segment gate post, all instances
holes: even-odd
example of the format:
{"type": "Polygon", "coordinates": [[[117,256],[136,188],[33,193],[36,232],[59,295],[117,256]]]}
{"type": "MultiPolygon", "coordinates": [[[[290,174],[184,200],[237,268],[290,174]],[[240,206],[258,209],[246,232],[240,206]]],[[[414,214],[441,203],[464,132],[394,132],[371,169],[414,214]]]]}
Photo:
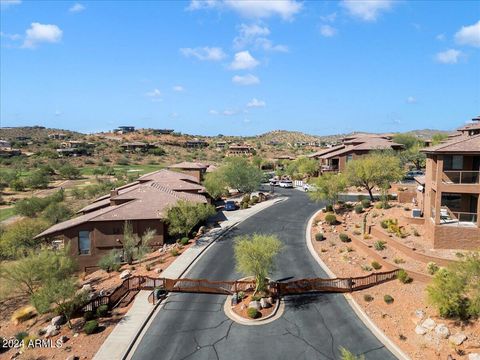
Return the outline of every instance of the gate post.
{"type": "Polygon", "coordinates": [[[354,279],[350,278],[348,280],[348,287],[350,292],[352,292],[353,286],[353,280],[354,279]]]}

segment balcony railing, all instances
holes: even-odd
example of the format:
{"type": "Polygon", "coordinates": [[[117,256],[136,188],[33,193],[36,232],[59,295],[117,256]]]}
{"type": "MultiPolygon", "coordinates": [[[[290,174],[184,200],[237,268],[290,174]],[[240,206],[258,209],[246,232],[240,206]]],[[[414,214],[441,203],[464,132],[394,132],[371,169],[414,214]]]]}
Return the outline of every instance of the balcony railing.
{"type": "Polygon", "coordinates": [[[442,178],[443,183],[452,184],[478,184],[480,177],[480,171],[444,171],[442,178]]]}
{"type": "Polygon", "coordinates": [[[442,206],[440,209],[440,223],[442,224],[462,226],[474,226],[478,224],[478,217],[477,213],[452,211],[446,206],[442,206]]]}
{"type": "Polygon", "coordinates": [[[338,166],[326,165],[322,165],[321,167],[321,171],[324,172],[337,172],[338,170],[338,166]]]}

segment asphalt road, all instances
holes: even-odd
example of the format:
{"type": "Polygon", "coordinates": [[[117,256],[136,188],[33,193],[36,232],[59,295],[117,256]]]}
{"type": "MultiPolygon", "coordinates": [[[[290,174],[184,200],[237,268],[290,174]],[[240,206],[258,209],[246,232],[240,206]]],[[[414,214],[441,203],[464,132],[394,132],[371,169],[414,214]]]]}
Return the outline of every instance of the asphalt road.
{"type": "MultiPolygon", "coordinates": [[[[290,296],[285,299],[286,309],[281,318],[263,326],[246,326],[240,325],[227,318],[223,311],[226,296],[199,294],[172,294],[156,316],[133,354],[133,358],[138,360],[159,359],[165,360],[202,359],[249,360],[260,359],[295,359],[340,359],[340,347],[344,347],[357,354],[364,354],[367,360],[387,360],[395,358],[360,321],[341,294],[323,294],[304,296],[290,296]]],[[[279,257],[273,279],[327,277],[308,251],[305,241],[305,233],[308,220],[320,206],[309,201],[305,193],[295,190],[278,190],[288,196],[288,200],[272,206],[251,217],[242,223],[227,236],[214,243],[187,275],[192,278],[207,278],[213,280],[232,280],[242,277],[235,270],[232,242],[236,235],[257,233],[276,234],[284,244],[284,249],[279,257]]]]}

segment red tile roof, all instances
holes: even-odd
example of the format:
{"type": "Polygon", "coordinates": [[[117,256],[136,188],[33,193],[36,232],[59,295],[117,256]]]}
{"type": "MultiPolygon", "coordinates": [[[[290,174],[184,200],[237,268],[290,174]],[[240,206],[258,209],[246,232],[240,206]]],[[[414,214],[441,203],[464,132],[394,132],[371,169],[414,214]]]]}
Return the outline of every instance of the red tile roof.
{"type": "Polygon", "coordinates": [[[430,147],[423,149],[422,151],[428,154],[443,153],[465,153],[480,154],[480,133],[479,135],[469,136],[463,136],[454,138],[446,142],[430,147]]]}

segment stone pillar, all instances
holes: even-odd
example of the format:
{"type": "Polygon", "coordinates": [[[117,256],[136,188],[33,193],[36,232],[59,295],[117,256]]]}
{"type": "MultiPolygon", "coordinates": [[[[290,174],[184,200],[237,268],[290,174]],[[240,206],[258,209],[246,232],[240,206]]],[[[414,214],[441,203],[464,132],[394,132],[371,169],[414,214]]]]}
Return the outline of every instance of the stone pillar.
{"type": "Polygon", "coordinates": [[[442,186],[443,164],[443,155],[437,156],[436,178],[435,183],[436,181],[435,214],[435,224],[440,224],[440,210],[441,206],[442,190],[441,192],[442,186]]]}

